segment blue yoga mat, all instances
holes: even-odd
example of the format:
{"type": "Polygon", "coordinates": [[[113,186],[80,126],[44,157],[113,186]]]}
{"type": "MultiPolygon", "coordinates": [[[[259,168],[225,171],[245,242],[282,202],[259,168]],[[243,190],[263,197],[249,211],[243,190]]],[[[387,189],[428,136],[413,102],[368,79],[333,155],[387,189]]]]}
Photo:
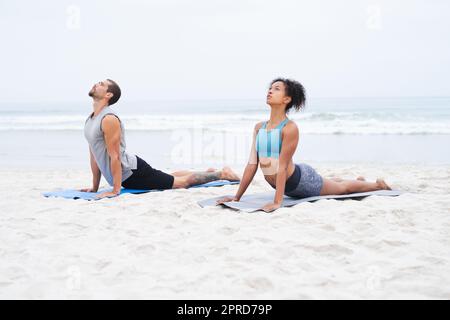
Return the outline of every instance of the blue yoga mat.
{"type": "MultiPolygon", "coordinates": [[[[74,189],[58,190],[42,193],[46,197],[60,197],[68,199],[98,200],[96,196],[104,192],[111,191],[112,187],[108,189],[102,189],[95,193],[83,192],[74,189]]],[[[239,184],[239,181],[218,180],[204,184],[190,187],[193,188],[197,188],[218,187],[226,185],[230,185],[239,184]]],[[[120,195],[129,193],[134,194],[140,194],[144,193],[153,192],[164,191],[162,190],[138,190],[121,188],[120,195]]]]}

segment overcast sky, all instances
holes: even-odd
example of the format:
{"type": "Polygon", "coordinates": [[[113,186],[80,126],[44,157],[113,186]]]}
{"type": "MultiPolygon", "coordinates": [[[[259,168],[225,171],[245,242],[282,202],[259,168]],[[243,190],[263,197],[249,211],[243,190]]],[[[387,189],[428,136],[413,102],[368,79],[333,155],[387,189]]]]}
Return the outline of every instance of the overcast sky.
{"type": "Polygon", "coordinates": [[[73,1],[59,0],[24,1],[0,0],[0,101],[83,101],[94,82],[109,77],[120,83],[127,100],[180,99],[250,99],[263,97],[270,79],[279,76],[295,78],[304,84],[310,96],[318,97],[387,96],[450,96],[450,54],[450,1],[446,0],[309,0],[237,0],[171,0],[73,1]]]}

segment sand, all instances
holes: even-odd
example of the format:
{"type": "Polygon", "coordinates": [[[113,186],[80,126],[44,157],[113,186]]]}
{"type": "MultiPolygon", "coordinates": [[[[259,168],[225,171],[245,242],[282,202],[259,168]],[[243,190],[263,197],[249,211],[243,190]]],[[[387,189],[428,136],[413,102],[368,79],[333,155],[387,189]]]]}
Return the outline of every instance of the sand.
{"type": "MultiPolygon", "coordinates": [[[[280,209],[273,213],[242,213],[219,207],[201,209],[196,202],[206,198],[234,193],[237,186],[203,189],[175,190],[137,195],[126,195],[94,202],[43,197],[40,193],[58,188],[89,187],[91,179],[89,170],[1,170],[0,191],[0,298],[19,299],[293,299],[450,299],[450,168],[443,166],[353,164],[313,165],[322,175],[349,178],[364,175],[369,181],[382,176],[394,187],[408,192],[400,197],[370,197],[360,201],[348,200],[344,201],[326,200],[280,209]]],[[[247,193],[253,193],[271,190],[259,172],[247,193]]]]}

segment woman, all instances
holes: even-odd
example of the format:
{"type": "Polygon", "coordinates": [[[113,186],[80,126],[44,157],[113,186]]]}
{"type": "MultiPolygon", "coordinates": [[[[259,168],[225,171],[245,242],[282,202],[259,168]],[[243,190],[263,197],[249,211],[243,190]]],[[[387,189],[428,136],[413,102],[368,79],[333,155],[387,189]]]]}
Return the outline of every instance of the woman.
{"type": "Polygon", "coordinates": [[[217,205],[231,201],[239,201],[253,179],[259,163],[266,180],[276,191],[273,203],[266,204],[262,209],[268,213],[281,207],[284,195],[297,198],[303,198],[324,195],[338,195],[379,190],[391,190],[383,179],[378,179],[374,182],[366,182],[363,177],[359,177],[355,180],[344,180],[339,178],[327,179],[320,176],[313,168],[306,164],[294,164],[293,157],[299,141],[299,131],[296,123],[286,117],[291,108],[297,111],[305,107],[305,89],[298,81],[281,78],[272,81],[267,97],[267,104],[272,108],[269,121],[256,124],[254,131],[252,148],[249,161],[244,172],[240,185],[235,197],[226,197],[217,201],[217,205]]]}

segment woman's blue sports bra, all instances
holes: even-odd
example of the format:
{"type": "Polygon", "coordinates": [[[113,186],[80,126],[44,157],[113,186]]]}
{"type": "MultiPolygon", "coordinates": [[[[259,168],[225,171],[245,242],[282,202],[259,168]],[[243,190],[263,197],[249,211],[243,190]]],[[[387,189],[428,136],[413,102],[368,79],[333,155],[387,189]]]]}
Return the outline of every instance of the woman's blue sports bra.
{"type": "Polygon", "coordinates": [[[257,134],[255,143],[256,147],[255,149],[257,157],[259,160],[260,167],[264,175],[272,175],[277,174],[279,166],[279,159],[281,151],[282,145],[282,130],[285,125],[289,122],[289,119],[285,119],[275,128],[269,131],[266,130],[267,124],[266,122],[259,130],[257,134]]]}
{"type": "Polygon", "coordinates": [[[281,151],[282,143],[282,130],[285,125],[290,121],[287,117],[285,120],[280,123],[277,127],[269,131],[266,130],[267,122],[265,122],[258,132],[256,139],[256,150],[258,154],[259,158],[274,158],[278,159],[281,151]]]}

